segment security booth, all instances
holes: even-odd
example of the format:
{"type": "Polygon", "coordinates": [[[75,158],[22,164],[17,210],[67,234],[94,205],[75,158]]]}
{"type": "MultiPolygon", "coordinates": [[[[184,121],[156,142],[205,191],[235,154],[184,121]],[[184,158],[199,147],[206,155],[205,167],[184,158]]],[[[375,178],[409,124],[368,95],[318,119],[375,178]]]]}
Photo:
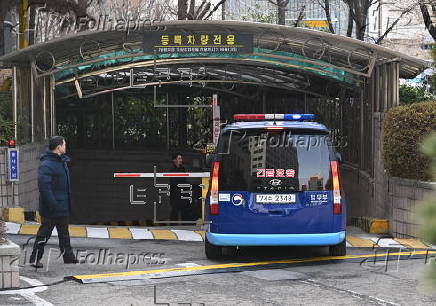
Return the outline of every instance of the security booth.
{"type": "MultiPolygon", "coordinates": [[[[318,121],[331,128],[346,164],[345,175],[365,174],[364,179],[372,186],[383,177],[379,174],[383,112],[398,104],[398,78],[412,78],[426,67],[424,62],[379,46],[336,35],[306,29],[239,21],[169,21],[125,33],[120,31],[99,31],[74,34],[16,51],[0,58],[3,67],[12,67],[14,74],[13,96],[18,145],[26,148],[25,167],[28,176],[27,181],[35,182],[39,154],[44,148],[44,142],[49,136],[59,134],[66,137],[68,154],[72,156],[71,169],[73,196],[73,223],[145,222],[155,223],[175,221],[168,220],[170,205],[166,185],[170,181],[165,175],[171,167],[171,153],[181,152],[188,172],[186,195],[196,202],[191,224],[201,216],[201,196],[206,188],[208,168],[205,163],[205,147],[216,140],[220,125],[231,120],[234,114],[314,113],[318,121]]],[[[353,193],[349,202],[349,214],[383,215],[387,209],[380,200],[374,202],[372,192],[353,193]]],[[[27,210],[37,210],[37,189],[25,190],[23,183],[18,202],[27,210]]],[[[356,186],[344,186],[354,191],[356,186]]]]}

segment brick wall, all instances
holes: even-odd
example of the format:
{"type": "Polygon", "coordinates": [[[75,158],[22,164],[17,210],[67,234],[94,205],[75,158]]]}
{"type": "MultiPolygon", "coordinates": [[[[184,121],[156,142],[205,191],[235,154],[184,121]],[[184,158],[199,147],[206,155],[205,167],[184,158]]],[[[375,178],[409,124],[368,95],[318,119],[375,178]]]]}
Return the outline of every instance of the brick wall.
{"type": "Polygon", "coordinates": [[[419,222],[416,218],[415,208],[420,205],[420,204],[423,199],[430,196],[435,190],[431,188],[436,188],[436,182],[423,182],[393,177],[388,179],[388,201],[391,207],[392,215],[390,225],[390,229],[394,237],[403,238],[419,238],[419,222]]]}

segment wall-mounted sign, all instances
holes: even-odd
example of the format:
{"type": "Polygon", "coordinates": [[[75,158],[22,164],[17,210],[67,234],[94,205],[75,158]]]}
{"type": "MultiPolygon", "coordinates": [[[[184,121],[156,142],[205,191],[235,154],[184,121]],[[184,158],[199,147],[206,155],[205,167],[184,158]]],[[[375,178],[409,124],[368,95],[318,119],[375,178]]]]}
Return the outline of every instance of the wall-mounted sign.
{"type": "Polygon", "coordinates": [[[315,28],[327,28],[329,27],[328,22],[327,20],[304,20],[303,22],[306,27],[315,28]]]}
{"type": "Polygon", "coordinates": [[[227,33],[205,33],[201,34],[193,33],[147,33],[144,39],[143,48],[144,52],[171,53],[189,53],[193,52],[220,53],[253,53],[253,34],[227,33]]]}
{"type": "Polygon", "coordinates": [[[16,148],[8,148],[8,156],[7,160],[8,166],[8,180],[11,181],[18,181],[19,179],[19,150],[16,148]]]}

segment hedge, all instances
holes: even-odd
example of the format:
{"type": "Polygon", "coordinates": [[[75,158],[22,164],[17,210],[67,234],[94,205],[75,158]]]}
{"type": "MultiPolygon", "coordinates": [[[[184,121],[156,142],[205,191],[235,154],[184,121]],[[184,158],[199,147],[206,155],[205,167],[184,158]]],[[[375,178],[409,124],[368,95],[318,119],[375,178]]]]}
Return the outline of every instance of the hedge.
{"type": "Polygon", "coordinates": [[[432,178],[429,170],[430,162],[429,158],[423,155],[419,150],[420,144],[424,138],[436,130],[436,101],[431,101],[395,107],[389,110],[386,115],[384,123],[384,158],[385,168],[390,176],[399,177],[417,180],[430,181],[432,178]]]}

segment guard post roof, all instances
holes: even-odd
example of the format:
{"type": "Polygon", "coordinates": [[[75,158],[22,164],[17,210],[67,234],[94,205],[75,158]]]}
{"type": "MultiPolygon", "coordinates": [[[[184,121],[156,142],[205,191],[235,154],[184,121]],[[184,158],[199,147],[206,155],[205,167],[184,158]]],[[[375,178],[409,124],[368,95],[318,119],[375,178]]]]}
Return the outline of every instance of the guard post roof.
{"type": "MultiPolygon", "coordinates": [[[[267,86],[273,88],[303,92],[322,97],[324,91],[334,91],[338,83],[344,87],[353,88],[364,79],[371,77],[374,67],[392,62],[399,62],[399,78],[413,78],[429,66],[427,62],[377,45],[346,37],[308,29],[262,23],[239,21],[197,21],[164,21],[138,30],[124,31],[92,31],[69,34],[44,43],[35,44],[0,57],[0,66],[6,67],[35,65],[38,76],[53,75],[56,87],[65,84],[72,88],[98,84],[82,97],[90,97],[116,90],[131,89],[132,85],[127,82],[118,86],[104,84],[106,79],[119,80],[131,75],[153,77],[153,67],[165,67],[190,68],[201,65],[207,68],[206,83],[222,82],[267,86]],[[205,54],[200,52],[187,54],[161,54],[157,55],[143,49],[148,34],[153,33],[165,34],[176,33],[204,34],[202,33],[215,33],[249,34],[253,36],[253,52],[248,54],[205,54]],[[42,63],[43,69],[38,65],[42,63]]],[[[170,80],[167,84],[180,85],[190,81],[182,80],[170,80]]],[[[160,84],[161,80],[144,85],[147,86],[160,84]]],[[[191,77],[201,79],[198,74],[193,72],[191,77]]],[[[79,97],[81,97],[82,90],[78,90],[79,97]]]]}

